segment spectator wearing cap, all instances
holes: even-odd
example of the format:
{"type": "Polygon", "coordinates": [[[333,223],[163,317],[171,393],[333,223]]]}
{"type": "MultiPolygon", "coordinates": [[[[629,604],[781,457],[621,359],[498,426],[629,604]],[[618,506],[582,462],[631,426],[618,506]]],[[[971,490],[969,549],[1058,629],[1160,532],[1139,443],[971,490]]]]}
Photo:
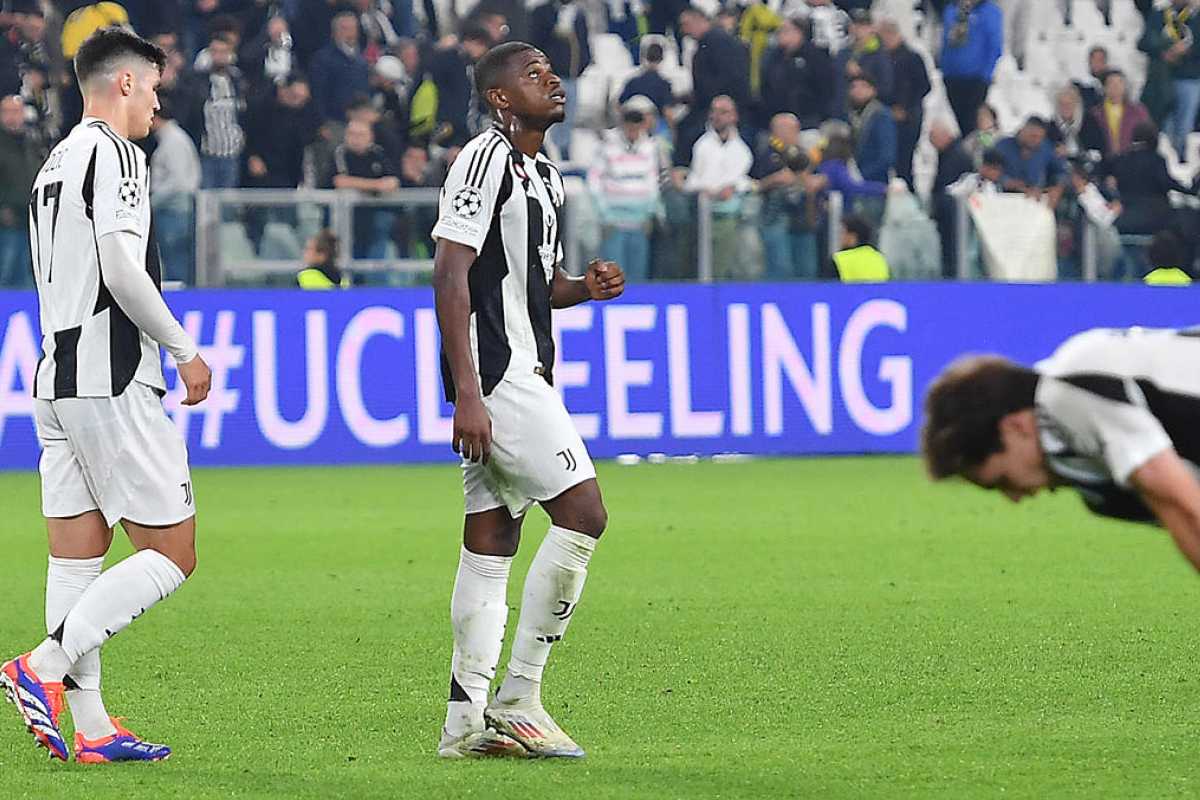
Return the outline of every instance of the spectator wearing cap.
{"type": "Polygon", "coordinates": [[[32,273],[30,268],[29,237],[27,225],[29,196],[40,165],[41,156],[36,143],[28,134],[25,122],[25,103],[19,95],[9,95],[0,100],[0,287],[13,288],[32,286],[32,273]]]}
{"type": "MultiPolygon", "coordinates": [[[[371,79],[372,89],[371,103],[388,123],[402,144],[408,141],[410,101],[414,87],[414,77],[420,66],[414,62],[413,74],[408,71],[401,58],[388,54],[380,57],[373,66],[371,79]]],[[[403,39],[398,47],[406,48],[409,58],[414,61],[419,58],[416,45],[412,40],[403,39]]]]}
{"type": "Polygon", "coordinates": [[[602,225],[601,257],[620,263],[632,280],[645,281],[650,275],[650,235],[654,220],[660,209],[659,179],[667,165],[656,141],[650,134],[654,105],[646,98],[637,95],[621,105],[621,124],[605,132],[601,145],[587,174],[587,184],[602,225]]]}
{"type": "Polygon", "coordinates": [[[813,227],[815,207],[812,194],[806,190],[813,179],[811,165],[800,141],[801,126],[798,117],[789,113],[779,113],[769,122],[769,129],[757,151],[751,177],[755,179],[763,203],[758,223],[765,256],[766,277],[771,280],[812,279],[817,276],[816,240],[813,227]]]}
{"type": "Polygon", "coordinates": [[[664,57],[664,50],[661,44],[655,42],[646,46],[639,71],[628,80],[619,96],[619,102],[623,104],[631,98],[639,95],[647,97],[654,103],[659,118],[665,120],[668,108],[675,102],[671,85],[667,79],[663,77],[660,71],[664,57]]]}
{"type": "Polygon", "coordinates": [[[566,96],[565,119],[548,130],[547,138],[558,150],[562,158],[569,158],[570,141],[578,105],[577,80],[591,62],[588,27],[585,11],[578,0],[550,0],[529,12],[530,42],[546,54],[552,68],[562,81],[566,96]]]}
{"type": "Polygon", "coordinates": [[[1103,77],[1104,99],[1088,116],[1082,138],[1086,149],[1099,150],[1107,160],[1128,150],[1132,143],[1134,130],[1141,124],[1152,121],[1145,106],[1129,97],[1126,79],[1120,70],[1109,70],[1103,77]]]}
{"type": "Polygon", "coordinates": [[[977,109],[985,102],[993,77],[996,64],[1004,52],[1004,28],[1003,11],[991,0],[957,0],[946,5],[943,17],[943,29],[941,67],[947,95],[960,129],[965,136],[974,130],[977,109]]]}
{"type": "Polygon", "coordinates": [[[850,120],[855,142],[855,160],[864,180],[885,183],[891,178],[890,172],[896,167],[897,151],[897,135],[896,124],[891,113],[878,98],[875,84],[864,74],[851,80],[849,90],[850,120]]]}
{"type": "Polygon", "coordinates": [[[151,133],[155,146],[149,160],[150,190],[150,202],[155,218],[155,231],[162,258],[164,278],[191,283],[194,278],[193,261],[193,203],[195,194],[201,187],[201,160],[194,143],[172,116],[172,107],[164,102],[152,120],[151,133]]]}
{"type": "Polygon", "coordinates": [[[794,114],[803,128],[817,128],[826,117],[826,111],[830,106],[834,81],[834,66],[828,52],[808,40],[807,24],[799,18],[790,18],[783,21],[776,35],[776,43],[763,55],[761,100],[759,106],[759,127],[766,129],[777,114],[794,114]]]}
{"type": "Polygon", "coordinates": [[[695,143],[691,165],[683,185],[683,191],[705,195],[712,200],[713,272],[719,279],[755,278],[754,265],[739,252],[739,225],[744,195],[753,186],[749,175],[753,164],[753,154],[738,132],[738,109],[731,97],[720,95],[711,100],[708,126],[705,133],[695,143]]]}
{"type": "Polygon", "coordinates": [[[840,237],[840,249],[833,255],[831,267],[827,272],[827,277],[835,277],[845,283],[872,283],[887,282],[890,272],[886,259],[874,246],[874,228],[865,218],[851,213],[842,219],[840,237]]]}
{"type": "Polygon", "coordinates": [[[331,37],[329,43],[314,55],[310,71],[312,78],[312,94],[322,118],[327,121],[344,119],[346,110],[356,95],[367,95],[370,91],[370,68],[359,47],[359,26],[357,16],[352,12],[342,12],[335,15],[331,23],[331,37]]]}
{"type": "Polygon", "coordinates": [[[1052,193],[1051,207],[1055,207],[1067,175],[1066,164],[1057,156],[1053,144],[1048,140],[1045,121],[1035,116],[1028,118],[1015,136],[1002,139],[994,148],[1004,157],[1004,186],[1007,191],[1024,192],[1035,198],[1040,197],[1043,190],[1052,193]]]}
{"type": "Polygon", "coordinates": [[[1115,181],[1122,205],[1122,212],[1114,223],[1120,234],[1149,235],[1171,226],[1176,215],[1169,198],[1172,191],[1187,195],[1193,194],[1191,189],[1182,185],[1170,175],[1166,161],[1157,151],[1159,131],[1151,121],[1147,120],[1138,124],[1131,136],[1130,147],[1111,161],[1108,172],[1115,181]]]}
{"type": "Polygon", "coordinates": [[[883,99],[890,107],[897,131],[896,173],[913,191],[913,157],[920,138],[924,120],[923,108],[924,98],[932,91],[924,59],[907,45],[898,24],[893,20],[885,20],[879,24],[879,35],[886,53],[892,64],[894,83],[891,96],[883,99]]]}
{"type": "Polygon", "coordinates": [[[835,60],[835,86],[831,116],[846,119],[848,112],[847,95],[850,80],[861,75],[867,76],[876,87],[878,95],[887,102],[892,95],[894,84],[893,62],[885,50],[873,22],[870,12],[864,9],[858,9],[851,12],[850,45],[842,50],[835,60]]]}
{"type": "Polygon", "coordinates": [[[680,14],[680,31],[698,43],[692,62],[692,74],[693,84],[691,112],[681,126],[679,156],[686,157],[689,151],[687,142],[695,142],[704,130],[706,110],[711,109],[715,97],[727,96],[738,110],[749,108],[750,95],[747,51],[739,41],[713,22],[703,10],[696,6],[690,6],[680,14]]]}
{"type": "Polygon", "coordinates": [[[462,146],[486,124],[486,113],[481,111],[481,101],[473,77],[475,64],[493,45],[490,33],[478,23],[468,22],[463,25],[459,42],[435,50],[431,56],[428,71],[429,77],[436,89],[436,113],[435,130],[432,135],[433,140],[444,146],[462,146]]]}

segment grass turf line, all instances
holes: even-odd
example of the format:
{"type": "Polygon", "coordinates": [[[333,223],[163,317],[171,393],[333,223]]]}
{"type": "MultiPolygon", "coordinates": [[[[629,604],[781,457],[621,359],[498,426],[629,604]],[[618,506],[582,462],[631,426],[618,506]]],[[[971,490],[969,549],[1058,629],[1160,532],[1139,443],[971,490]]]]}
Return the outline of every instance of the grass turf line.
{"type": "MultiPolygon", "coordinates": [[[[453,467],[195,470],[200,536],[199,572],[178,594],[130,627],[105,648],[105,699],[134,730],[177,751],[167,764],[93,768],[47,763],[8,707],[0,708],[0,796],[13,798],[424,797],[744,798],[1181,797],[1200,793],[1194,746],[1197,579],[1159,531],[1093,519],[1067,492],[1010,508],[1005,500],[962,486],[929,487],[913,459],[868,458],[600,468],[611,517],[571,630],[552,656],[544,692],[549,709],[590,754],[583,763],[523,762],[442,763],[433,754],[444,710],[450,647],[448,609],[461,525],[461,486],[453,467]]],[[[0,474],[0,584],[6,591],[0,633],[6,658],[40,638],[45,549],[34,474],[0,474]]],[[[535,511],[509,588],[510,607],[519,602],[524,571],[547,525],[535,511]]],[[[109,561],[129,552],[122,539],[109,561]]]]}

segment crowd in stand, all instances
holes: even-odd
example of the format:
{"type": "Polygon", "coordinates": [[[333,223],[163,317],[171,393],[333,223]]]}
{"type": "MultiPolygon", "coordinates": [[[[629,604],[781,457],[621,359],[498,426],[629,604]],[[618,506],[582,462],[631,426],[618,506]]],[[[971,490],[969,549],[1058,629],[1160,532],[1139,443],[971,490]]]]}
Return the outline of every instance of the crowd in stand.
{"type": "MultiPolygon", "coordinates": [[[[1030,117],[1013,136],[1003,136],[987,97],[1008,37],[1025,41],[1029,0],[913,0],[940,32],[932,58],[906,40],[904,28],[869,0],[782,0],[691,5],[679,0],[419,0],[2,0],[0,15],[0,286],[29,285],[25,223],[28,186],[50,147],[78,121],[82,106],[69,61],[89,33],[108,24],[128,25],[167,51],[158,119],[148,140],[156,230],[170,276],[191,277],[195,192],[223,188],[333,188],[385,196],[398,188],[437,187],[463,144],[490,123],[473,85],[472,66],[488,48],[509,38],[530,41],[545,52],[568,91],[567,121],[551,130],[549,153],[584,177],[603,255],[621,261],[632,278],[686,278],[695,267],[695,205],[700,197],[710,204],[714,270],[717,278],[845,278],[842,261],[829,262],[824,220],[831,191],[841,193],[855,243],[868,244],[897,196],[915,191],[914,154],[926,136],[938,157],[923,221],[942,257],[934,272],[954,275],[956,197],[978,192],[1021,192],[1053,207],[1066,232],[1089,221],[1123,236],[1158,236],[1176,247],[1170,258],[1187,270],[1194,260],[1198,226],[1170,202],[1169,193],[1196,193],[1170,176],[1157,144],[1161,127],[1183,161],[1200,106],[1200,13],[1190,0],[1135,0],[1147,23],[1139,47],[1150,59],[1141,101],[1130,96],[1128,80],[1097,46],[1089,56],[1089,80],[1059,87],[1051,118],[1030,117]],[[575,154],[579,87],[598,33],[619,35],[639,69],[618,91],[597,145],[575,154]],[[937,65],[951,114],[924,119],[937,65]],[[675,92],[669,73],[690,70],[690,91],[675,92]]],[[[354,218],[354,258],[429,257],[432,208],[362,210],[354,218]]],[[[241,220],[256,247],[271,221],[295,222],[295,210],[248,210],[241,220]]],[[[1078,237],[1062,236],[1060,273],[1078,277],[1078,237]]],[[[1096,0],[1102,14],[1111,15],[1111,1],[1096,0]]],[[[1069,25],[1073,4],[1065,0],[1063,24],[1069,25]]],[[[1131,275],[1141,266],[1116,258],[1131,275]]]]}

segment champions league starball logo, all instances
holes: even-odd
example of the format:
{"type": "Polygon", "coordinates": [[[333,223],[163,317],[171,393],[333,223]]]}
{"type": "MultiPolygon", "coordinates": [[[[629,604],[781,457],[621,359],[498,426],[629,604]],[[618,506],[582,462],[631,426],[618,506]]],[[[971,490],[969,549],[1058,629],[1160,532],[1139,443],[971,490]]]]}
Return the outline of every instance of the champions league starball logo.
{"type": "Polygon", "coordinates": [[[134,178],[123,178],[119,184],[118,193],[120,201],[125,205],[131,208],[139,207],[141,190],[139,183],[134,178]]]}
{"type": "Polygon", "coordinates": [[[457,192],[452,199],[452,209],[456,215],[468,219],[473,218],[480,213],[482,206],[482,197],[476,189],[469,187],[464,187],[457,192]]]}

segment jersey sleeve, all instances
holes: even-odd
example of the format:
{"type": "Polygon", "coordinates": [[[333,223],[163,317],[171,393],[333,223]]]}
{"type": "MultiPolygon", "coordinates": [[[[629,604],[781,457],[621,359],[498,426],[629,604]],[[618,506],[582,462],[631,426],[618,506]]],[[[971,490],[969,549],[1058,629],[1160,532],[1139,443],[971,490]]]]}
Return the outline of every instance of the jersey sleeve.
{"type": "Polygon", "coordinates": [[[93,219],[97,238],[120,230],[146,237],[147,217],[145,207],[148,202],[148,171],[144,153],[132,144],[102,134],[96,145],[93,193],[93,219]]]}
{"type": "Polygon", "coordinates": [[[508,147],[499,136],[475,139],[458,156],[451,167],[441,193],[438,220],[431,235],[434,240],[445,239],[470,247],[478,254],[482,249],[491,226],[508,162],[508,147]]]}
{"type": "Polygon", "coordinates": [[[1081,453],[1102,460],[1119,487],[1128,488],[1131,475],[1153,457],[1171,448],[1173,443],[1161,424],[1149,409],[1142,391],[1134,381],[1113,376],[1081,375],[1044,377],[1038,393],[1039,409],[1049,414],[1081,453]]]}

